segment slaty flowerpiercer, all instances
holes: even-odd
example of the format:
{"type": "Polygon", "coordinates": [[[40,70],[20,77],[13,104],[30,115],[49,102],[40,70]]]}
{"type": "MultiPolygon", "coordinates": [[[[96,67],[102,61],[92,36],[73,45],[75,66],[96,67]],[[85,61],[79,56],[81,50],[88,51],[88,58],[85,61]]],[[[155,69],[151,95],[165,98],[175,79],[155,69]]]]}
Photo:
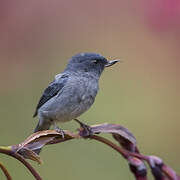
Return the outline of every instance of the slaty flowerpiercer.
{"type": "MultiPolygon", "coordinates": [[[[39,121],[34,131],[35,132],[49,129],[52,124],[55,129],[60,131],[63,137],[64,136],[63,131],[55,124],[58,122],[66,122],[75,119],[88,110],[94,102],[96,96],[98,92],[99,86],[99,79],[102,73],[105,68],[113,65],[120,60],[114,60],[108,61],[106,58],[99,54],[93,53],[81,53],[72,57],[63,72],[55,76],[54,81],[50,83],[43,93],[38,103],[33,117],[38,115],[39,121]]],[[[91,132],[87,125],[84,124],[77,120],[84,128],[88,129],[87,130],[87,136],[91,132]]]]}

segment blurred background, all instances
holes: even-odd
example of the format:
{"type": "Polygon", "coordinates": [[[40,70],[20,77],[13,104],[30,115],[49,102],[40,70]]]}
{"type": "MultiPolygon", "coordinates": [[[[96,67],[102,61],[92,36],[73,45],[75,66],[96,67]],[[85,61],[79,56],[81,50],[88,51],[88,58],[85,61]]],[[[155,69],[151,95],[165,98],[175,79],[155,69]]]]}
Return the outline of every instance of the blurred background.
{"type": "MultiPolygon", "coordinates": [[[[106,70],[103,74],[100,81],[100,90],[93,107],[79,118],[89,125],[107,122],[120,124],[128,128],[136,137],[140,150],[145,154],[159,155],[164,161],[178,172],[180,172],[179,159],[180,145],[178,140],[180,136],[180,116],[179,109],[180,103],[179,98],[180,64],[179,60],[180,54],[179,48],[180,44],[180,0],[157,0],[145,1],[141,0],[133,1],[113,0],[109,1],[95,0],[88,1],[78,0],[74,1],[56,0],[36,0],[26,1],[20,0],[18,1],[0,1],[0,8],[0,113],[1,117],[0,136],[0,145],[9,145],[19,143],[32,133],[38,121],[32,118],[35,108],[43,90],[54,77],[64,69],[69,58],[79,52],[97,52],[110,59],[119,58],[124,61],[106,70]]],[[[47,180],[54,179],[80,180],[101,179],[105,180],[112,179],[134,179],[130,173],[126,162],[118,153],[103,145],[89,140],[77,140],[44,148],[41,154],[44,163],[41,167],[33,162],[33,166],[37,169],[43,178],[47,180]]],[[[29,180],[33,179],[32,175],[17,161],[1,154],[0,159],[9,170],[14,179],[24,179],[29,180]]],[[[59,126],[64,129],[75,130],[78,126],[74,121],[59,126]]],[[[0,170],[0,180],[5,178],[0,170]]]]}

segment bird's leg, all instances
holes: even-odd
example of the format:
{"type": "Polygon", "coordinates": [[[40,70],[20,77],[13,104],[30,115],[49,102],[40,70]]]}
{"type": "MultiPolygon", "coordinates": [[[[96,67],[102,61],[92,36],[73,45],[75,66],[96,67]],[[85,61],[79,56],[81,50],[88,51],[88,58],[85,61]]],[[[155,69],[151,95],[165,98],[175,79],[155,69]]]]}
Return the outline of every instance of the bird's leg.
{"type": "Polygon", "coordinates": [[[82,135],[83,136],[85,137],[90,136],[94,134],[90,126],[83,123],[77,119],[73,119],[78,123],[79,123],[81,128],[83,128],[82,135]]]}
{"type": "Polygon", "coordinates": [[[54,120],[53,125],[54,130],[55,130],[62,135],[63,140],[64,138],[64,131],[60,128],[58,127],[55,121],[54,120]]]}

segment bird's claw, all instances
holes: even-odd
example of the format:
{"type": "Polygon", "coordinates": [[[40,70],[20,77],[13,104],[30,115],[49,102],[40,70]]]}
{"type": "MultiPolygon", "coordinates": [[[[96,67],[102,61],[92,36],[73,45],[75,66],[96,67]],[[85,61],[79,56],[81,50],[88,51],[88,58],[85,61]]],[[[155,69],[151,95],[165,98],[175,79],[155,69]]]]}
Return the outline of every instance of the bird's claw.
{"type": "Polygon", "coordinates": [[[54,130],[56,130],[56,132],[60,133],[63,139],[64,139],[65,135],[64,131],[62,129],[58,128],[54,130]]]}
{"type": "Polygon", "coordinates": [[[60,133],[63,139],[64,139],[65,135],[64,131],[56,125],[54,125],[54,130],[59,133],[60,133]]]}
{"type": "Polygon", "coordinates": [[[94,134],[91,127],[88,125],[87,125],[76,119],[74,119],[75,121],[79,123],[81,128],[83,129],[81,130],[80,131],[80,136],[86,137],[90,136],[94,134]]]}
{"type": "Polygon", "coordinates": [[[87,137],[93,135],[93,132],[91,127],[87,125],[84,124],[82,127],[83,128],[82,135],[83,136],[87,137]]]}

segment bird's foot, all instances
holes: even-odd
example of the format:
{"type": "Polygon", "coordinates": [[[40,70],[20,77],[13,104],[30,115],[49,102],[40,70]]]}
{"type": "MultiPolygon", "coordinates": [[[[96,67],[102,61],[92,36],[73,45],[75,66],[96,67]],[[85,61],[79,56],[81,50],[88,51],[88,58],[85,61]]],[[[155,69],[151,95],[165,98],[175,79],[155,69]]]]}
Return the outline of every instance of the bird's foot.
{"type": "Polygon", "coordinates": [[[77,119],[73,119],[80,124],[80,126],[83,130],[80,131],[80,135],[84,137],[86,137],[90,136],[94,134],[91,127],[90,126],[83,123],[77,119]]]}
{"type": "Polygon", "coordinates": [[[54,125],[54,130],[59,133],[60,133],[63,139],[64,139],[65,134],[64,131],[55,124],[54,125]]]}

